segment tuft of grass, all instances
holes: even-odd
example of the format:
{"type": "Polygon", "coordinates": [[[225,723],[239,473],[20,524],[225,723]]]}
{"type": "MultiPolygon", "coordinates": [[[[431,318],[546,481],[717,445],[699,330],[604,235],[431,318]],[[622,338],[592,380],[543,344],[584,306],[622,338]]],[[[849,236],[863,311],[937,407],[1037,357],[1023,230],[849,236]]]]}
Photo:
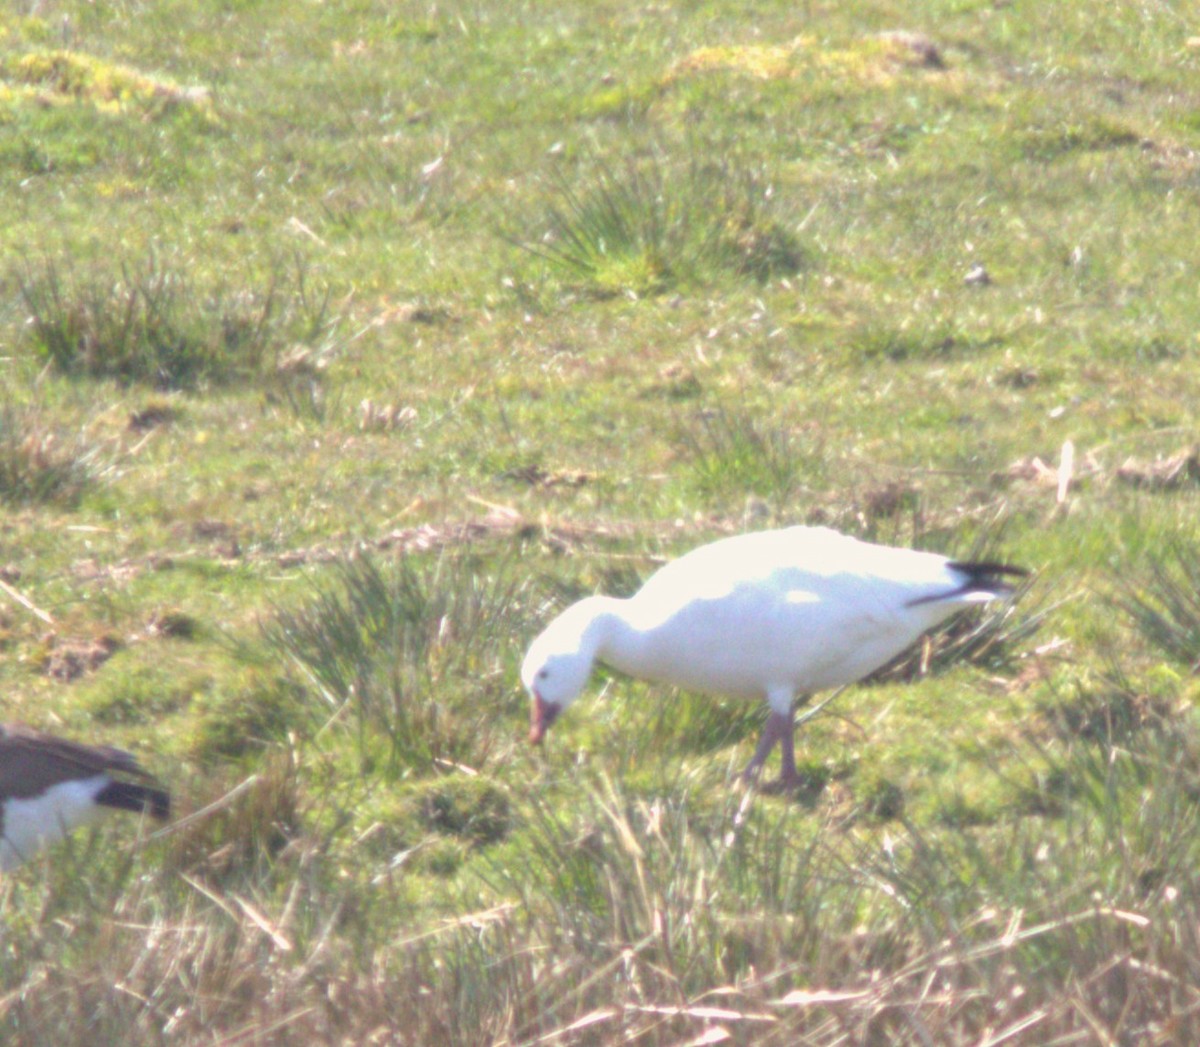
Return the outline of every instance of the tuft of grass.
{"type": "Polygon", "coordinates": [[[0,405],[0,501],[10,505],[33,504],[73,506],[94,480],[97,448],[85,444],[80,438],[64,439],[62,433],[47,424],[42,416],[33,410],[0,405]]]}
{"type": "Polygon", "coordinates": [[[169,870],[197,875],[211,884],[233,885],[258,880],[292,842],[301,838],[311,813],[311,802],[302,787],[299,766],[291,751],[279,749],[267,754],[254,774],[233,785],[222,774],[191,798],[196,807],[213,804],[211,813],[194,821],[187,820],[169,832],[169,847],[164,863],[169,870]]]}
{"type": "Polygon", "coordinates": [[[460,838],[479,847],[505,838],[511,831],[515,819],[511,798],[493,783],[479,776],[453,775],[416,785],[408,800],[416,809],[420,820],[427,830],[460,838]]]}
{"type": "Polygon", "coordinates": [[[294,667],[303,693],[316,703],[313,711],[331,723],[346,722],[355,736],[361,763],[374,765],[382,742],[382,764],[396,774],[401,767],[427,774],[438,761],[476,766],[487,760],[496,735],[484,727],[495,717],[494,700],[509,690],[504,669],[514,620],[519,620],[520,583],[502,574],[481,572],[476,558],[448,554],[421,566],[406,558],[382,566],[369,556],[360,555],[332,566],[330,580],[316,583],[314,595],[295,611],[281,608],[262,626],[265,643],[294,667]]]}
{"type": "Polygon", "coordinates": [[[762,416],[748,410],[721,407],[701,410],[679,421],[676,428],[676,440],[685,457],[692,489],[707,502],[724,504],[753,495],[781,507],[792,503],[808,484],[819,485],[825,478],[825,455],[818,437],[788,425],[764,420],[762,416]]]}
{"type": "Polygon", "coordinates": [[[137,262],[120,262],[117,277],[107,270],[81,270],[48,260],[38,266],[28,261],[15,274],[21,300],[29,316],[26,336],[34,352],[66,376],[110,378],[129,384],[145,384],[161,390],[183,389],[294,374],[302,350],[311,373],[311,355],[324,355],[331,349],[335,322],[328,312],[328,295],[311,286],[303,263],[298,263],[294,275],[276,265],[261,288],[250,290],[220,286],[208,291],[195,287],[186,273],[151,253],[137,262]]]}
{"type": "Polygon", "coordinates": [[[1200,664],[1200,551],[1194,543],[1177,535],[1151,558],[1147,567],[1134,574],[1123,574],[1115,579],[1115,591],[1109,598],[1111,604],[1128,617],[1150,645],[1172,660],[1194,669],[1200,664]]]}
{"type": "Polygon", "coordinates": [[[642,297],[686,284],[711,282],[724,273],[760,281],[795,273],[805,266],[805,250],[779,208],[771,182],[762,172],[725,163],[692,161],[675,165],[657,155],[652,161],[628,162],[623,169],[601,164],[583,184],[573,184],[562,170],[556,173],[553,202],[542,221],[545,232],[538,242],[519,241],[523,246],[600,294],[631,293],[642,297]]]}

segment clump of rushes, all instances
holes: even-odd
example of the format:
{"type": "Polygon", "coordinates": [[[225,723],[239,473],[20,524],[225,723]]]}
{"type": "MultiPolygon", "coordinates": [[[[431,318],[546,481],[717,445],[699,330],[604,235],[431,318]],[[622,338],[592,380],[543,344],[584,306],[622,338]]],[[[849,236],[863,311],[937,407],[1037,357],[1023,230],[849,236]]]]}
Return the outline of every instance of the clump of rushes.
{"type": "Polygon", "coordinates": [[[304,692],[317,703],[314,711],[322,721],[331,717],[353,726],[361,764],[379,761],[395,770],[429,771],[437,761],[480,767],[498,743],[512,744],[513,731],[497,729],[497,703],[514,696],[505,666],[521,616],[521,584],[504,575],[484,570],[472,557],[447,555],[431,562],[416,563],[409,557],[386,565],[364,555],[337,563],[298,609],[279,609],[263,628],[267,644],[284,655],[297,674],[304,692]]]}
{"type": "Polygon", "coordinates": [[[1200,665],[1200,554],[1194,544],[1175,537],[1134,579],[1127,576],[1118,579],[1112,602],[1131,619],[1144,638],[1155,648],[1171,659],[1194,668],[1200,665]]]}
{"type": "Polygon", "coordinates": [[[575,180],[560,172],[555,176],[554,199],[541,222],[544,233],[538,242],[521,244],[598,294],[655,294],[683,284],[711,282],[726,273],[759,281],[796,272],[804,266],[805,252],[768,179],[760,172],[726,163],[693,160],[677,164],[658,157],[616,168],[601,164],[591,174],[575,180]]]}
{"type": "Polygon", "coordinates": [[[293,273],[277,264],[260,287],[202,289],[193,285],[185,270],[151,253],[137,262],[124,262],[117,268],[77,268],[51,260],[36,265],[27,261],[16,274],[21,301],[28,314],[27,337],[35,352],[63,374],[80,377],[105,378],[167,390],[184,389],[274,375],[303,347],[324,352],[330,347],[335,322],[328,314],[328,294],[314,291],[300,262],[293,273]]]}

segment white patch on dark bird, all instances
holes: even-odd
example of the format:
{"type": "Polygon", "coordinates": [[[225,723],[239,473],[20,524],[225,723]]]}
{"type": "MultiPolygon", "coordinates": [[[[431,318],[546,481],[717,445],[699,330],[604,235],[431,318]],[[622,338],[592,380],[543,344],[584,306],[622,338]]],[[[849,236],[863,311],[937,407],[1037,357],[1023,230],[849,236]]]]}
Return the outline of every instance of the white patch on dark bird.
{"type": "Polygon", "coordinates": [[[108,775],[101,774],[52,786],[39,795],[25,799],[9,799],[4,802],[3,823],[3,836],[0,840],[0,870],[7,871],[18,867],[43,848],[62,839],[73,830],[96,820],[103,814],[104,808],[97,804],[96,797],[111,781],[108,775]]]}
{"type": "Polygon", "coordinates": [[[42,849],[112,809],[148,813],[159,820],[169,817],[170,795],[156,786],[131,754],[112,747],[88,745],[40,732],[19,724],[0,724],[0,870],[8,871],[22,864],[42,849]]]}

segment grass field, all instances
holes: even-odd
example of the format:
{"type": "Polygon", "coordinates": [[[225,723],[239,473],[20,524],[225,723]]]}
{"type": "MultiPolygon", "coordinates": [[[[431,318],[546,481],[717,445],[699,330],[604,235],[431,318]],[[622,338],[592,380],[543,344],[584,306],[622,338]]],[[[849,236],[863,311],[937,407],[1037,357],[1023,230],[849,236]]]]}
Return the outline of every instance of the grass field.
{"type": "Polygon", "coordinates": [[[0,717],[130,748],[175,791],[180,817],[162,833],[124,818],[79,835],[0,884],[0,1040],[6,1043],[271,1044],[1111,1044],[1200,1042],[1200,754],[1194,669],[1200,654],[1200,285],[1200,21],[1184,4],[943,0],[696,4],[190,0],[18,0],[0,12],[0,717]],[[938,640],[830,705],[797,736],[808,791],[789,799],[735,789],[764,711],[601,676],[535,752],[517,672],[526,644],[558,607],[596,590],[625,595],[660,562],[715,536],[788,523],[824,523],[871,539],[961,553],[983,547],[1036,573],[1015,604],[938,640]]]}

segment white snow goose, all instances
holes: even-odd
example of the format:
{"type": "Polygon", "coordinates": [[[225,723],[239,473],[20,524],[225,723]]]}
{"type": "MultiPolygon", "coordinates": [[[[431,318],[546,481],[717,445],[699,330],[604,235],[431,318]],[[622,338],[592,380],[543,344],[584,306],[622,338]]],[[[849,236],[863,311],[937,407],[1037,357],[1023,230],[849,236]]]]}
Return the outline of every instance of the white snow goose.
{"type": "Polygon", "coordinates": [[[115,748],[87,745],[46,734],[18,724],[0,724],[0,870],[13,870],[44,847],[65,837],[70,831],[97,818],[107,810],[147,811],[161,821],[169,817],[170,797],[165,790],[127,778],[153,781],[131,754],[115,748]]]}
{"type": "Polygon", "coordinates": [[[794,710],[814,692],[855,682],[888,662],[925,632],[964,607],[1010,595],[1013,590],[1003,577],[1025,575],[1025,570],[997,562],[960,562],[935,553],[871,544],[826,528],[796,527],[733,536],[697,548],[660,569],[629,599],[592,595],[561,612],[531,644],[520,673],[532,700],[530,740],[536,744],[585,687],[596,659],[629,676],[714,695],[765,699],[770,709],[764,732],[743,777],[754,779],[777,741],[781,748],[781,785],[798,786],[793,740],[794,710]]]}

